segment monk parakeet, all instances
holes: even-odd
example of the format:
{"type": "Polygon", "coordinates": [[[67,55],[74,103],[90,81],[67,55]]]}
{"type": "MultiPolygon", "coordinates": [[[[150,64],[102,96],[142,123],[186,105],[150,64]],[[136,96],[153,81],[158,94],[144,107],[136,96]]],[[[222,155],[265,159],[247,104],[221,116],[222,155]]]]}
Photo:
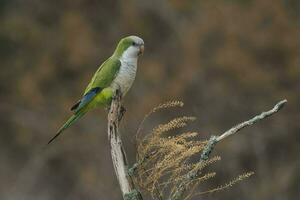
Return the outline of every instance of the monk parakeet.
{"type": "Polygon", "coordinates": [[[65,130],[69,127],[86,113],[90,110],[99,107],[105,107],[110,105],[113,95],[118,88],[123,96],[128,92],[134,81],[136,75],[137,67],[137,61],[139,56],[143,53],[144,49],[144,41],[140,38],[136,36],[129,36],[120,40],[112,56],[108,58],[105,62],[103,62],[94,75],[92,79],[86,88],[81,99],[75,104],[71,107],[71,111],[73,111],[73,114],[67,121],[58,131],[57,134],[47,143],[49,144],[65,130]]]}

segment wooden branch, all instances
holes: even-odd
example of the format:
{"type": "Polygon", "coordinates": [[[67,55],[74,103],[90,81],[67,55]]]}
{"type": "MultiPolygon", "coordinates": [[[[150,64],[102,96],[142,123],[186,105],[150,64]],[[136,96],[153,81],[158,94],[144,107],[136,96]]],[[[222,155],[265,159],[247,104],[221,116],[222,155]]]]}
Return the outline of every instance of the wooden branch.
{"type": "Polygon", "coordinates": [[[124,200],[142,200],[142,197],[139,191],[136,189],[130,176],[129,176],[127,167],[128,167],[125,151],[123,147],[121,138],[118,130],[120,121],[124,113],[124,110],[121,104],[121,97],[122,97],[121,93],[117,90],[115,95],[112,101],[110,110],[108,116],[108,139],[110,143],[111,149],[111,154],[115,172],[119,183],[120,187],[124,200]]]}
{"type": "MultiPolygon", "coordinates": [[[[249,120],[242,122],[231,128],[222,134],[218,136],[211,136],[211,137],[208,142],[201,154],[199,162],[202,162],[208,159],[216,144],[229,136],[230,136],[236,133],[242,129],[248,126],[250,126],[257,122],[258,122],[274,114],[280,110],[287,102],[287,100],[283,100],[279,102],[270,110],[257,115],[249,120]]],[[[179,200],[183,199],[183,197],[186,191],[189,186],[188,182],[195,179],[199,174],[201,172],[200,169],[195,168],[188,173],[185,178],[177,187],[177,189],[171,197],[170,200],[179,200]]]]}
{"type": "Polygon", "coordinates": [[[280,110],[287,102],[287,100],[286,99],[277,103],[272,109],[268,111],[260,113],[262,114],[257,115],[251,119],[247,121],[241,122],[243,123],[238,124],[225,132],[216,138],[217,142],[218,142],[226,138],[227,137],[236,133],[242,129],[248,126],[252,125],[257,122],[272,115],[280,110]]]}

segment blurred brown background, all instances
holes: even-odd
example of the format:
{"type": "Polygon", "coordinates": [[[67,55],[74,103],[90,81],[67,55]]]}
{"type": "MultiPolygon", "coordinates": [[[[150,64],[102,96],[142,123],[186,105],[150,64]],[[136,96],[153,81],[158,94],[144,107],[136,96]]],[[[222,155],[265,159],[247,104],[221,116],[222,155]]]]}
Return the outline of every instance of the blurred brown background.
{"type": "MultiPolygon", "coordinates": [[[[243,130],[243,133],[224,141],[218,145],[214,154],[222,155],[222,162],[216,163],[214,169],[218,174],[218,178],[208,184],[206,189],[224,182],[246,171],[256,171],[254,176],[226,191],[200,197],[204,199],[238,199],[251,200],[255,199],[268,200],[298,199],[300,195],[299,123],[300,95],[300,0],[168,0],[138,0],[116,1],[86,0],[0,0],[0,56],[1,62],[0,87],[0,199],[17,200],[55,200],[99,199],[120,200],[121,196],[112,166],[106,132],[106,113],[100,109],[90,113],[71,128],[52,145],[44,149],[44,146],[62,124],[70,116],[69,108],[81,95],[86,85],[99,64],[112,54],[116,44],[121,37],[133,34],[141,36],[146,44],[146,51],[140,62],[136,81],[125,99],[127,111],[121,129],[131,164],[135,160],[135,150],[133,137],[140,121],[153,106],[170,99],[180,99],[186,103],[185,108],[181,110],[182,114],[193,115],[199,119],[190,128],[203,133],[203,138],[207,138],[211,134],[218,134],[235,124],[271,107],[278,101],[284,98],[288,99],[288,106],[278,114],[250,128],[243,130]]],[[[161,122],[165,122],[177,113],[168,111],[157,114],[146,123],[146,130],[161,122]]]]}

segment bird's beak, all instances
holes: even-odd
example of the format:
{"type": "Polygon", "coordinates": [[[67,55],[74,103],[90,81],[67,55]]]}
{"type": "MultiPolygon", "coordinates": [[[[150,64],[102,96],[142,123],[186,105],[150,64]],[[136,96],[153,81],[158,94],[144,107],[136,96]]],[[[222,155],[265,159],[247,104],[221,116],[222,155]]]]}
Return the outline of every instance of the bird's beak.
{"type": "Polygon", "coordinates": [[[139,55],[142,55],[144,51],[144,45],[141,45],[140,48],[139,55]]]}

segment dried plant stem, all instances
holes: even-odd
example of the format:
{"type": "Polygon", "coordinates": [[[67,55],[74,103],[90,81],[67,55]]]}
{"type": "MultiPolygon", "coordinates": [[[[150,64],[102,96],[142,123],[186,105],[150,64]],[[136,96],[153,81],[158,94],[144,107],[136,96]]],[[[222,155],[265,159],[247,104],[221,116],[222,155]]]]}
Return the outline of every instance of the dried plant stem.
{"type": "MultiPolygon", "coordinates": [[[[236,133],[242,129],[268,117],[279,111],[287,102],[287,100],[283,100],[279,102],[270,110],[257,115],[251,119],[238,124],[230,129],[219,136],[211,136],[211,137],[201,154],[200,158],[199,163],[202,162],[206,161],[208,159],[216,144],[229,136],[230,136],[236,133]]],[[[186,176],[184,180],[176,187],[176,189],[170,198],[170,200],[179,200],[183,199],[184,195],[187,190],[189,186],[190,181],[195,179],[201,171],[200,169],[195,168],[189,172],[186,176]]]]}
{"type": "Polygon", "coordinates": [[[131,178],[128,174],[127,164],[127,160],[125,152],[123,147],[121,138],[118,131],[119,123],[123,115],[122,107],[121,102],[121,93],[117,91],[112,101],[110,110],[108,116],[108,137],[111,147],[111,154],[114,167],[115,171],[123,196],[124,200],[142,200],[142,197],[139,191],[135,187],[131,178]]]}

